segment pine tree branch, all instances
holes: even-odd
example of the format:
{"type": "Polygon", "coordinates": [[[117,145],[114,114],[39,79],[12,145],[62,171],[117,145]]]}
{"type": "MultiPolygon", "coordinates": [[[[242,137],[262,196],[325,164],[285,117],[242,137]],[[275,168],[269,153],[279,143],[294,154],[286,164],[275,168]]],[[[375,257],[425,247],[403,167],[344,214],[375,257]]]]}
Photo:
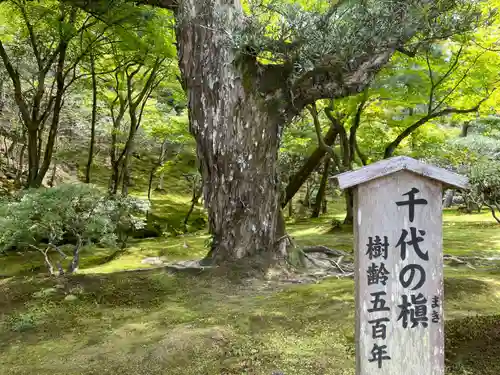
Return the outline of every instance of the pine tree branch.
{"type": "Polygon", "coordinates": [[[137,4],[148,5],[166,9],[174,10],[174,11],[179,8],[179,6],[180,0],[139,0],[136,2],[137,4]]]}
{"type": "Polygon", "coordinates": [[[378,72],[389,60],[396,49],[390,48],[384,52],[373,55],[365,55],[352,63],[355,69],[347,70],[338,64],[331,63],[327,66],[319,66],[301,76],[295,83],[292,88],[293,103],[295,110],[299,110],[321,99],[337,98],[347,96],[361,92],[369,85],[374,77],[378,72]]]}
{"type": "MultiPolygon", "coordinates": [[[[101,0],[64,0],[89,12],[96,13],[101,13],[106,11],[109,7],[108,2],[101,0]]],[[[130,1],[140,5],[147,5],[171,10],[175,11],[179,8],[180,0],[134,0],[130,1]]]]}

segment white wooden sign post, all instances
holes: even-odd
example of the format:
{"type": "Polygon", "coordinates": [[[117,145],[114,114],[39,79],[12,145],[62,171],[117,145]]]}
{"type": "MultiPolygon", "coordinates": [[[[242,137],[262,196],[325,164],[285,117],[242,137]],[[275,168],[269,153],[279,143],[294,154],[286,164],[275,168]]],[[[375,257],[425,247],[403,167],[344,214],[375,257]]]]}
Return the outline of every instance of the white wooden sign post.
{"type": "Polygon", "coordinates": [[[442,216],[442,186],[466,188],[468,183],[467,178],[443,169],[428,165],[407,157],[395,157],[337,176],[341,189],[354,188],[354,243],[356,263],[356,375],[444,375],[443,287],[442,216]]]}

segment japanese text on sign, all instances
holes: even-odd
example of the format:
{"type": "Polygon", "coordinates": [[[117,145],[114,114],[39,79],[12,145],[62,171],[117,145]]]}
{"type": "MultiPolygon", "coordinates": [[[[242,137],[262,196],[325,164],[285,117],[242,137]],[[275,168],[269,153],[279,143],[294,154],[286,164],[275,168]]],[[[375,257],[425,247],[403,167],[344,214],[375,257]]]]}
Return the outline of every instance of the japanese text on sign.
{"type": "MultiPolygon", "coordinates": [[[[397,323],[404,329],[426,329],[430,322],[439,324],[440,320],[439,310],[440,306],[439,296],[426,296],[419,291],[424,287],[427,279],[425,263],[429,261],[429,254],[425,247],[425,239],[426,231],[411,224],[408,228],[401,228],[401,233],[395,247],[396,252],[390,252],[389,238],[381,233],[368,238],[366,255],[370,262],[365,270],[371,298],[367,311],[370,315],[371,336],[374,342],[368,361],[382,368],[384,361],[391,360],[390,349],[386,342],[391,308],[397,309],[397,323]],[[385,288],[391,275],[384,262],[390,256],[399,256],[400,263],[407,260],[409,263],[403,267],[397,276],[400,284],[405,291],[395,306],[388,306],[385,288]],[[410,257],[410,252],[415,253],[415,257],[410,257]],[[416,262],[410,260],[417,258],[416,262]]],[[[427,200],[417,195],[421,192],[414,186],[410,191],[402,195],[408,199],[394,203],[399,207],[408,209],[408,218],[410,223],[414,222],[416,214],[416,206],[428,204],[427,200]]]]}

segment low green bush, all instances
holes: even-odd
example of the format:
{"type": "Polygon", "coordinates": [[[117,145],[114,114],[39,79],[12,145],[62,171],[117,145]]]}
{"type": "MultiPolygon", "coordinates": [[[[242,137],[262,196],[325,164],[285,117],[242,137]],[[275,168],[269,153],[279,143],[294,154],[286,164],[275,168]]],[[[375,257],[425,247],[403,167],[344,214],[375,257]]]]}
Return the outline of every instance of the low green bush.
{"type": "Polygon", "coordinates": [[[144,214],[149,208],[148,202],[129,197],[108,196],[95,186],[86,184],[68,184],[50,188],[30,189],[22,192],[10,198],[4,198],[0,205],[0,250],[5,251],[14,248],[19,250],[32,248],[40,252],[43,256],[48,269],[51,274],[61,274],[65,272],[59,262],[56,263],[57,272],[50,256],[55,254],[64,260],[68,257],[60,247],[69,243],[73,245],[71,261],[66,272],[72,273],[78,269],[81,248],[85,245],[96,244],[103,244],[107,246],[124,246],[130,233],[137,229],[143,228],[145,224],[144,214]]]}

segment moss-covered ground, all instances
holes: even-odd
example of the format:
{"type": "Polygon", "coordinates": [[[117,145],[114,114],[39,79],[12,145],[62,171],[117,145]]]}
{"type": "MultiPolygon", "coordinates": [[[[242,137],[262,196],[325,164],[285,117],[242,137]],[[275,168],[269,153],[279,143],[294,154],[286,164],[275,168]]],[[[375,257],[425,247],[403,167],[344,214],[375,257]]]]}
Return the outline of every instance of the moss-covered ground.
{"type": "MultiPolygon", "coordinates": [[[[54,279],[41,275],[43,265],[38,254],[11,254],[0,258],[0,359],[0,375],[40,374],[82,375],[91,374],[254,375],[268,375],[280,371],[286,375],[354,375],[354,285],[351,279],[329,279],[316,284],[302,285],[271,284],[257,280],[241,283],[208,274],[190,275],[169,273],[162,269],[136,270],[151,267],[140,262],[147,256],[164,256],[170,260],[198,258],[205,253],[207,236],[201,232],[183,236],[132,241],[127,250],[110,261],[113,250],[95,247],[86,249],[82,255],[82,264],[79,274],[68,278],[54,279]]],[[[494,259],[472,269],[464,266],[447,267],[445,273],[446,355],[449,375],[500,375],[500,263],[494,259]]],[[[487,214],[464,215],[451,211],[445,213],[444,244],[446,253],[462,256],[500,257],[500,229],[487,214]]],[[[299,246],[320,245],[351,251],[351,231],[347,228],[330,232],[330,220],[342,217],[340,205],[332,205],[330,214],[322,219],[290,222],[287,227],[299,246]]],[[[186,210],[190,197],[168,194],[155,194],[155,213],[172,222],[180,221],[186,210]]]]}

